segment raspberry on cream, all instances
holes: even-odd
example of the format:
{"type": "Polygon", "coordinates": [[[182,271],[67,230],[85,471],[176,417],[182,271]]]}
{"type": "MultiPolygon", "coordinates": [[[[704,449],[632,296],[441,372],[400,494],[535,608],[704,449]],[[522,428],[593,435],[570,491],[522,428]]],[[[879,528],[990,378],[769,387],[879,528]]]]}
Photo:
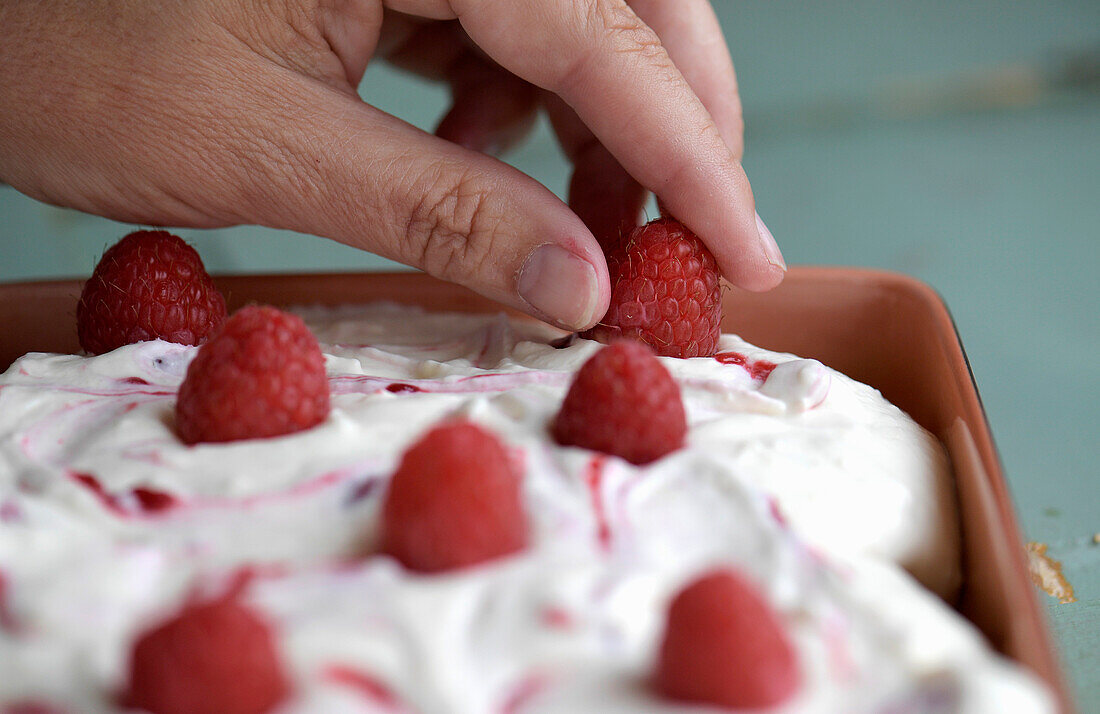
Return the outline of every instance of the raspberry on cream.
{"type": "Polygon", "coordinates": [[[299,317],[271,307],[250,305],[234,313],[198,352],[190,363],[176,399],[175,420],[177,432],[186,443],[219,442],[278,436],[310,428],[323,421],[329,412],[330,396],[322,355],[316,339],[299,317]]]}
{"type": "Polygon", "coordinates": [[[621,339],[592,356],[578,371],[550,427],[551,433],[559,444],[576,446],[620,457],[635,464],[649,463],[682,447],[686,431],[686,421],[679,387],[647,345],[621,339]]]}
{"type": "Polygon", "coordinates": [[[208,274],[197,251],[177,236],[160,229],[131,232],[106,251],[83,288],[76,310],[78,336],[82,348],[94,354],[102,354],[123,345],[145,340],[160,339],[190,345],[202,344],[226,317],[225,301],[208,274]]]}

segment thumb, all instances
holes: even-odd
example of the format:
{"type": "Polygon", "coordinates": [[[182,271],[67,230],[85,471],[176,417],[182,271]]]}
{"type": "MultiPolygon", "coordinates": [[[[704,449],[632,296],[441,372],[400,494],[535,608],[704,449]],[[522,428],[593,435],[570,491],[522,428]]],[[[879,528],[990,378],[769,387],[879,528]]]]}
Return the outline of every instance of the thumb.
{"type": "Polygon", "coordinates": [[[58,3],[58,12],[39,13],[35,3],[0,3],[0,67],[0,108],[19,107],[19,111],[0,111],[0,178],[34,197],[129,222],[200,227],[253,223],[325,236],[415,266],[569,329],[589,328],[605,313],[610,291],[604,259],[591,233],[565,205],[534,180],[500,162],[427,134],[363,103],[353,89],[378,36],[378,2],[282,2],[136,3],[58,3]],[[41,61],[43,48],[50,48],[50,62],[41,61]]]}
{"type": "Polygon", "coordinates": [[[421,131],[342,92],[299,76],[280,84],[278,96],[295,98],[291,105],[272,96],[252,118],[263,126],[264,144],[278,148],[251,156],[247,174],[264,178],[253,182],[240,220],[324,236],[421,269],[434,276],[460,284],[564,328],[577,331],[594,325],[608,308],[610,289],[603,254],[589,231],[567,206],[537,181],[499,161],[421,131]]]}

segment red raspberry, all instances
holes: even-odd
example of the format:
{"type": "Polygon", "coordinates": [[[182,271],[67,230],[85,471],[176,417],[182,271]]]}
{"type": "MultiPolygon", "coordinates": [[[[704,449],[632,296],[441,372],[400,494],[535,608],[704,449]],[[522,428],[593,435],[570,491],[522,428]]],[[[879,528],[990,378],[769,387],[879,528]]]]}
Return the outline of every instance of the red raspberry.
{"type": "Polygon", "coordinates": [[[522,499],[522,478],[516,471],[504,447],[495,436],[470,422],[455,422],[438,426],[427,433],[407,451],[393,476],[382,507],[381,524],[381,551],[394,557],[410,569],[425,572],[443,571],[472,565],[519,551],[526,547],[528,526],[522,499]]]}
{"type": "Polygon", "coordinates": [[[665,696],[679,700],[717,705],[737,709],[771,708],[791,697],[801,684],[797,656],[778,616],[750,583],[731,570],[719,569],[704,575],[683,589],[672,602],[655,672],[655,687],[665,696]]]}
{"type": "Polygon", "coordinates": [[[660,355],[683,358],[714,355],[717,350],[721,318],[721,290],[718,267],[712,254],[692,232],[673,218],[660,218],[636,229],[620,244],[606,253],[612,288],[610,308],[599,324],[584,335],[606,343],[619,336],[647,343],[660,355]]]}
{"type": "Polygon", "coordinates": [[[209,341],[198,350],[180,387],[176,407],[176,426],[181,439],[188,444],[272,437],[307,429],[323,421],[329,412],[329,390],[323,357],[315,338],[300,318],[267,306],[248,306],[232,315],[209,341]]]}
{"type": "Polygon", "coordinates": [[[649,348],[643,344],[622,340],[600,350],[578,371],[552,427],[552,432],[558,444],[578,446],[618,456],[637,465],[651,462],[681,447],[686,433],[686,418],[678,385],[649,348]]]}
{"type": "Polygon", "coordinates": [[[131,652],[129,690],[124,699],[127,707],[143,709],[154,714],[259,714],[270,711],[288,695],[289,685],[282,671],[270,627],[253,612],[231,597],[188,606],[179,613],[139,637],[131,652]]]}
{"type": "Polygon", "coordinates": [[[77,306],[77,329],[81,347],[92,354],[102,354],[127,344],[156,339],[189,345],[202,344],[226,317],[225,301],[214,285],[197,252],[180,238],[165,231],[136,231],[126,236],[105,252],[90,278],[85,284],[77,306]]]}

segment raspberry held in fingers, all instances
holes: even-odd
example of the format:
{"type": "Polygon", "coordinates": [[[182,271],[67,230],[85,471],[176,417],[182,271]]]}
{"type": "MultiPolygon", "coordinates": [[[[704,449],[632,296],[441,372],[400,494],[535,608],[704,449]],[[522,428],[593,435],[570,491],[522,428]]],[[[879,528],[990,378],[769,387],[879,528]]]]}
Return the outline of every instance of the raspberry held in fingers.
{"type": "Polygon", "coordinates": [[[606,253],[612,288],[610,307],[598,325],[584,335],[605,343],[620,337],[641,341],[651,346],[659,355],[683,358],[713,356],[717,350],[721,319],[721,288],[718,268],[713,256],[700,239],[674,218],[660,218],[636,229],[623,241],[606,253]]]}

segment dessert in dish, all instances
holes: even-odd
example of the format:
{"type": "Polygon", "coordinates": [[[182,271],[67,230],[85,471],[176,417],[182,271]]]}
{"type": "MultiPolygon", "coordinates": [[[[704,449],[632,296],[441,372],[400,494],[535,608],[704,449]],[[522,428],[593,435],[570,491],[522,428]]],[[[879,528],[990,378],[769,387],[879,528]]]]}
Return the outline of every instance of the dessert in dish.
{"type": "Polygon", "coordinates": [[[989,652],[975,631],[899,566],[945,594],[958,585],[958,547],[946,461],[935,440],[873,391],[815,362],[752,347],[732,335],[721,336],[717,358],[661,359],[682,393],[687,425],[684,447],[644,465],[553,442],[549,431],[576,370],[604,346],[585,339],[566,340],[549,326],[499,315],[435,314],[391,304],[299,311],[322,345],[333,410],[317,427],[270,439],[184,445],[175,431],[174,410],[178,388],[199,348],[156,340],[128,345],[98,356],[29,354],[0,377],[0,572],[3,576],[0,704],[36,704],[58,712],[119,712],[133,645],[145,632],[195,599],[216,598],[231,590],[268,624],[287,688],[273,712],[459,712],[688,711],[688,706],[660,695],[650,683],[669,603],[686,584],[714,567],[732,567],[755,585],[775,610],[793,644],[802,676],[797,690],[776,712],[1045,712],[1053,706],[1028,675],[989,652]],[[522,550],[476,565],[440,573],[415,573],[378,549],[381,503],[403,454],[433,427],[460,416],[497,437],[521,466],[529,534],[522,550]]]}
{"type": "Polygon", "coordinates": [[[947,461],[937,441],[874,391],[810,360],[764,351],[720,332],[718,269],[699,239],[672,219],[660,219],[605,247],[614,284],[610,310],[590,341],[505,315],[431,313],[395,304],[300,309],[297,316],[268,307],[248,306],[230,317],[192,248],[164,231],[136,232],[108,251],[83,291],[77,312],[80,342],[91,355],[27,354],[0,377],[0,681],[3,714],[144,711],[154,714],[290,714],[298,712],[672,712],[707,707],[728,711],[915,713],[1049,712],[1051,700],[1027,674],[988,651],[978,635],[932,593],[950,596],[959,585],[959,540],[947,461]]]}

